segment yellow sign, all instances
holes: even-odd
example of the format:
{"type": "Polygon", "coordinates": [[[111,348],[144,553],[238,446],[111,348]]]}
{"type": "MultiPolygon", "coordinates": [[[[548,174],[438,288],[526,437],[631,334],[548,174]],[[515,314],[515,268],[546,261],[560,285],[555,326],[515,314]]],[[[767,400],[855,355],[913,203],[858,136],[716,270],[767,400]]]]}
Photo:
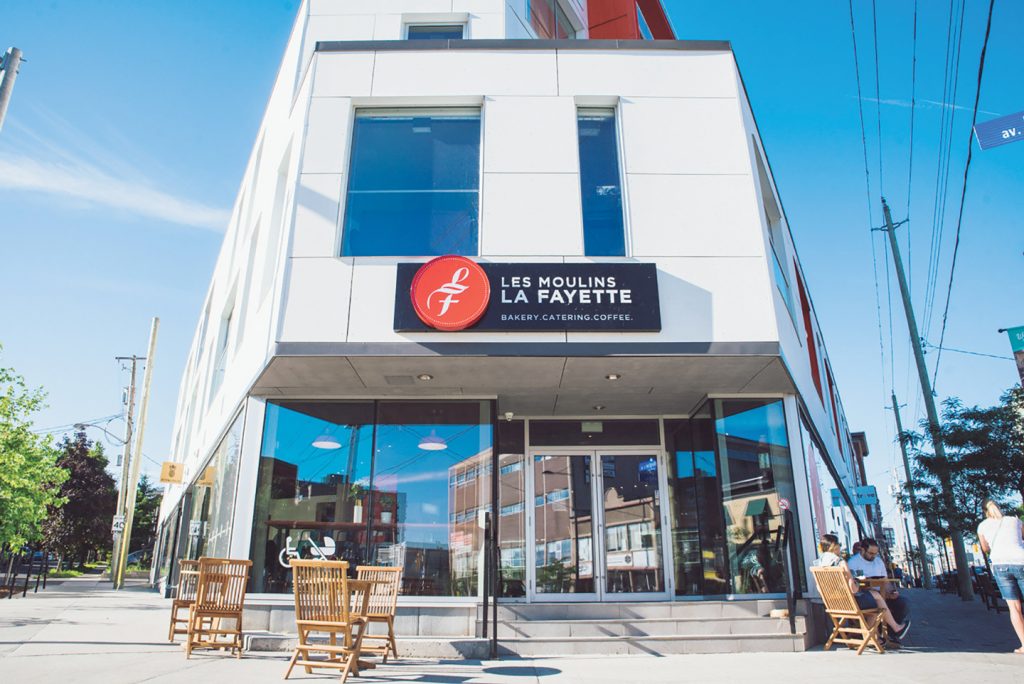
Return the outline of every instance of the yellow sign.
{"type": "Polygon", "coordinates": [[[203,472],[196,482],[196,486],[213,486],[215,470],[213,466],[208,466],[203,472]]]}
{"type": "Polygon", "coordinates": [[[184,471],[183,464],[170,461],[166,461],[162,463],[160,481],[162,483],[180,484],[183,479],[183,475],[184,471]]]}

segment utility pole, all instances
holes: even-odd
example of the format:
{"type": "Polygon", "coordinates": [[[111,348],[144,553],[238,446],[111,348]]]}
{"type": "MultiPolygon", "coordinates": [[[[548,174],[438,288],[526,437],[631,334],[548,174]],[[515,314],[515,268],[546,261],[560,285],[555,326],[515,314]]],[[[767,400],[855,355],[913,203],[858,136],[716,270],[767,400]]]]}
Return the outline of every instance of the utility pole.
{"type": "Polygon", "coordinates": [[[142,453],[144,430],[147,416],[159,321],[159,317],[153,317],[143,381],[138,426],[135,437],[134,458],[132,459],[125,500],[125,521],[114,575],[114,590],[123,588],[125,569],[132,529],[142,453]]]}
{"type": "MultiPolygon", "coordinates": [[[[902,455],[906,478],[906,483],[911,513],[914,519],[918,548],[924,556],[926,551],[919,515],[916,494],[915,484],[909,462],[906,445],[903,439],[903,430],[900,411],[895,393],[891,392],[892,403],[898,434],[898,439],[902,455]]],[[[923,567],[922,578],[923,586],[928,589],[932,588],[931,574],[927,567],[927,562],[923,559],[922,563],[923,567]]]]}
{"type": "Polygon", "coordinates": [[[0,130],[2,130],[4,121],[16,78],[22,61],[22,54],[21,50],[15,47],[10,47],[0,61],[0,130]]]}
{"type": "Polygon", "coordinates": [[[136,388],[137,364],[146,358],[133,355],[129,357],[114,357],[119,361],[131,361],[130,380],[127,399],[126,427],[124,441],[123,454],[119,457],[117,465],[121,467],[121,474],[119,482],[118,500],[112,527],[113,533],[113,548],[111,562],[111,580],[114,580],[113,569],[118,567],[121,540],[124,524],[124,505],[127,494],[127,487],[131,449],[131,441],[133,433],[134,411],[136,388]]]}
{"type": "MultiPolygon", "coordinates": [[[[884,231],[888,234],[890,247],[903,302],[909,332],[918,372],[935,454],[942,461],[947,461],[931,384],[924,358],[919,331],[911,302],[910,294],[889,207],[883,197],[882,202],[885,225],[884,231]]],[[[969,568],[964,547],[962,533],[951,526],[950,533],[957,569],[958,582],[962,600],[971,601],[974,597],[969,568]]],[[[941,474],[940,481],[944,500],[948,509],[952,509],[954,505],[950,479],[947,474],[941,474]]]]}

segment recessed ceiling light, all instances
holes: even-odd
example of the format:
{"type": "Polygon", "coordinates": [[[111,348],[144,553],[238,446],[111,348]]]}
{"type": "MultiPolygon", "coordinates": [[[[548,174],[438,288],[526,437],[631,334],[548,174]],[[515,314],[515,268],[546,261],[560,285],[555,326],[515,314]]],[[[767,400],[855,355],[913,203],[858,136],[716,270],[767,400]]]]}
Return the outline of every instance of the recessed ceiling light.
{"type": "Polygon", "coordinates": [[[429,451],[437,451],[447,449],[447,442],[436,434],[436,430],[432,430],[430,435],[423,437],[418,445],[418,448],[429,451]]]}
{"type": "Polygon", "coordinates": [[[340,442],[332,435],[325,433],[313,439],[312,446],[318,449],[329,450],[337,449],[341,447],[340,442]]]}
{"type": "Polygon", "coordinates": [[[605,376],[606,380],[613,381],[619,380],[622,377],[621,374],[615,373],[610,373],[605,376]]]}
{"type": "Polygon", "coordinates": [[[593,406],[593,409],[597,411],[602,411],[606,409],[607,408],[603,405],[598,404],[593,406]]]}
{"type": "Polygon", "coordinates": [[[429,381],[431,380],[435,377],[431,375],[426,373],[422,373],[418,375],[417,374],[417,379],[421,381],[429,381]]]}

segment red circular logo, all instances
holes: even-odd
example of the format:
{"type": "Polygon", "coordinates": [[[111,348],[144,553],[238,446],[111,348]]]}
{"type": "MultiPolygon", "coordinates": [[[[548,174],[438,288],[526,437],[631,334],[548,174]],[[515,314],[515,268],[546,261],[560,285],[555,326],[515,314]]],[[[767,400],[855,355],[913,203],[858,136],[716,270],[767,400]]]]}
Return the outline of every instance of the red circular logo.
{"type": "Polygon", "coordinates": [[[424,264],[414,276],[410,290],[413,307],[417,315],[425,324],[438,330],[453,331],[466,329],[480,320],[487,308],[490,297],[490,284],[485,272],[478,264],[465,257],[450,255],[436,258],[424,264]]]}

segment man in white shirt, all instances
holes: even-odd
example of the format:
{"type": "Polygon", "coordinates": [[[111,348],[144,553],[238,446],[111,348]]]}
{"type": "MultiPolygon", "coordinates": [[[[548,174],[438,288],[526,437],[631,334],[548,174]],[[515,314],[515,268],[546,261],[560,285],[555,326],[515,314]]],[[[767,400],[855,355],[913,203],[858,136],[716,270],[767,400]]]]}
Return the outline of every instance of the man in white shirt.
{"type": "MultiPolygon", "coordinates": [[[[877,541],[871,538],[866,538],[860,542],[860,551],[848,559],[847,564],[852,575],[857,578],[884,578],[888,576],[886,566],[880,555],[877,541]]],[[[879,591],[885,600],[896,621],[900,623],[905,623],[910,611],[909,605],[906,599],[900,596],[895,584],[890,584],[879,587],[879,591]]]]}

